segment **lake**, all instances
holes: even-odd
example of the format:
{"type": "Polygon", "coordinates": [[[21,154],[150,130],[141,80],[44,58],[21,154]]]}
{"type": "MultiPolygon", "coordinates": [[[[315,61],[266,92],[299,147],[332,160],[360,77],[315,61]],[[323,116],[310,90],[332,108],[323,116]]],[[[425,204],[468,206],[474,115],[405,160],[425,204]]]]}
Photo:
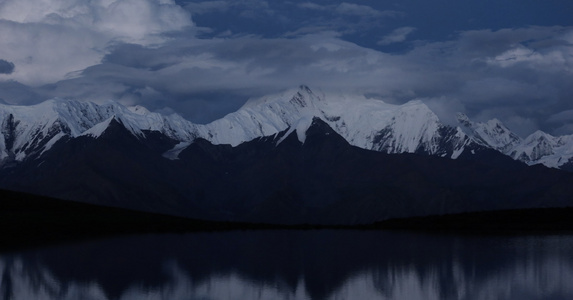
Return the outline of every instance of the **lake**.
{"type": "Polygon", "coordinates": [[[0,254],[0,299],[150,299],[420,299],[573,299],[573,235],[466,235],[384,231],[322,230],[261,230],[124,236],[74,242],[0,254]]]}

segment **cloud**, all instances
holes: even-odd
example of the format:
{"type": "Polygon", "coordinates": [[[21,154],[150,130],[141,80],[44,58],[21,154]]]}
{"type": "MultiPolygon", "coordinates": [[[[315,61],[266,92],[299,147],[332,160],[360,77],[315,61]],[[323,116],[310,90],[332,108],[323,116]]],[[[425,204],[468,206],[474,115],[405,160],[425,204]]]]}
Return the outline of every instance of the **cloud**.
{"type": "Polygon", "coordinates": [[[476,103],[483,104],[488,102],[495,104],[502,102],[507,104],[510,101],[515,101],[521,103],[529,99],[540,99],[543,95],[542,91],[539,90],[537,86],[515,79],[490,76],[492,77],[487,77],[466,81],[460,89],[460,93],[467,95],[465,102],[470,103],[476,103]]]}
{"type": "Polygon", "coordinates": [[[294,25],[287,35],[292,36],[302,35],[310,33],[316,33],[334,31],[344,36],[347,40],[364,41],[365,37],[375,35],[390,22],[405,15],[404,13],[399,11],[373,8],[372,6],[344,2],[336,4],[326,4],[311,2],[302,2],[292,6],[297,9],[294,25]]]}
{"type": "Polygon", "coordinates": [[[194,15],[197,15],[209,13],[219,12],[223,12],[229,10],[233,4],[228,1],[222,1],[214,1],[192,2],[188,3],[184,6],[194,15]]]}
{"type": "Polygon", "coordinates": [[[34,90],[48,97],[65,96],[94,101],[117,99],[126,104],[138,103],[153,109],[172,108],[196,122],[207,122],[220,117],[239,107],[248,97],[255,97],[304,84],[325,90],[367,94],[391,103],[402,103],[414,99],[424,99],[447,123],[456,124],[452,117],[459,110],[481,122],[496,116],[522,136],[535,129],[556,130],[561,125],[550,121],[550,116],[564,110],[573,110],[570,97],[573,93],[573,75],[568,69],[573,62],[571,47],[561,42],[573,28],[548,28],[515,29],[523,37],[510,44],[498,37],[511,32],[461,32],[457,38],[445,42],[419,43],[409,52],[397,54],[384,53],[342,40],[339,34],[332,32],[308,34],[290,38],[263,38],[256,36],[241,36],[207,39],[184,38],[174,39],[153,47],[137,44],[118,44],[110,48],[101,62],[85,69],[74,77],[34,90]],[[512,50],[527,48],[540,57],[509,65],[492,63],[496,57],[512,50]],[[563,64],[554,63],[556,55],[565,59],[563,64]],[[475,39],[491,44],[481,46],[475,39]],[[466,47],[474,43],[482,47],[466,47]]]}
{"type": "MultiPolygon", "coordinates": [[[[301,9],[314,18],[308,22],[292,12],[283,19],[275,3],[260,0],[191,2],[183,8],[168,0],[64,1],[4,0],[0,6],[0,58],[17,66],[11,73],[4,72],[0,78],[0,97],[10,103],[27,103],[52,97],[63,97],[95,101],[115,99],[125,104],[141,104],[152,110],[175,110],[195,122],[209,122],[239,108],[246,99],[305,84],[317,89],[365,94],[392,103],[402,103],[414,99],[426,101],[447,122],[455,122],[451,117],[459,110],[481,122],[496,116],[523,135],[534,129],[558,132],[565,129],[559,112],[573,110],[570,99],[573,94],[573,27],[530,27],[494,30],[462,30],[445,41],[413,41],[408,51],[386,53],[348,40],[350,34],[361,35],[367,30],[379,32],[385,25],[384,20],[398,16],[391,11],[346,2],[330,4],[307,2],[288,5],[298,13],[301,9]],[[211,19],[210,13],[232,13],[231,25],[241,26],[246,19],[261,13],[294,31],[287,35],[286,30],[273,35],[240,33],[214,38],[196,37],[190,15],[211,19]]],[[[391,45],[405,41],[415,28],[398,26],[378,43],[391,45]]]]}
{"type": "Polygon", "coordinates": [[[124,0],[90,1],[71,0],[65,1],[49,0],[45,1],[29,0],[5,0],[0,7],[0,19],[20,24],[35,24],[48,25],[100,33],[110,39],[147,44],[157,41],[156,35],[166,32],[180,29],[191,24],[189,17],[186,12],[170,0],[153,1],[149,0],[124,0]]]}
{"type": "Polygon", "coordinates": [[[185,5],[186,9],[190,11],[193,15],[197,15],[226,12],[232,11],[238,13],[239,16],[246,18],[254,18],[261,17],[261,15],[273,15],[275,10],[272,10],[268,2],[263,0],[235,0],[231,1],[219,0],[214,1],[192,2],[185,5]]]}
{"type": "Polygon", "coordinates": [[[1,59],[0,60],[0,74],[10,74],[14,71],[15,67],[15,65],[11,62],[1,59]]]}
{"type": "MultiPolygon", "coordinates": [[[[500,118],[521,135],[525,135],[536,129],[540,129],[553,133],[562,133],[550,117],[558,112],[573,109],[570,99],[573,89],[567,82],[573,79],[573,73],[571,67],[573,63],[573,44],[570,38],[573,28],[569,27],[528,27],[515,29],[504,29],[496,31],[486,30],[460,32],[458,39],[444,43],[435,43],[419,47],[413,51],[421,59],[436,59],[442,70],[453,73],[445,77],[452,85],[448,94],[459,99],[469,114],[478,119],[485,120],[495,117],[500,118]]],[[[434,72],[434,77],[441,72],[434,72]]]]}
{"type": "Polygon", "coordinates": [[[395,16],[396,12],[392,11],[380,11],[373,8],[369,6],[344,2],[335,7],[336,12],[341,14],[358,16],[365,17],[374,17],[391,16],[395,16]]]}
{"type": "Polygon", "coordinates": [[[329,10],[333,7],[332,6],[320,5],[315,3],[309,2],[305,2],[303,3],[296,4],[299,8],[315,10],[322,11],[329,10]]]}
{"type": "Polygon", "coordinates": [[[320,11],[326,11],[340,15],[355,16],[366,18],[394,17],[404,16],[402,12],[391,10],[378,10],[370,6],[351,3],[343,2],[337,5],[323,5],[311,2],[297,3],[297,7],[305,9],[320,11]]]}
{"type": "Polygon", "coordinates": [[[495,57],[517,47],[524,47],[536,51],[547,49],[558,48],[562,46],[569,47],[573,41],[570,35],[571,28],[556,26],[551,27],[531,26],[530,27],[518,28],[513,29],[509,28],[501,29],[494,31],[489,29],[481,30],[470,30],[459,33],[460,49],[466,53],[481,56],[495,57]]]}
{"type": "Polygon", "coordinates": [[[42,99],[40,95],[34,88],[27,86],[15,81],[0,81],[0,102],[3,102],[11,104],[28,105],[37,103],[39,99],[42,99]]]}
{"type": "Polygon", "coordinates": [[[558,112],[550,116],[547,120],[548,123],[551,123],[558,127],[554,130],[554,134],[558,135],[573,134],[573,109],[569,109],[564,111],[558,112]]]}
{"type": "Polygon", "coordinates": [[[412,27],[401,27],[394,30],[389,34],[382,38],[377,44],[382,45],[388,45],[390,44],[402,42],[406,40],[407,36],[416,30],[416,28],[412,27]]]}
{"type": "Polygon", "coordinates": [[[559,112],[553,115],[552,115],[548,118],[548,122],[565,123],[573,123],[573,110],[567,110],[565,111],[559,112]]]}
{"type": "Polygon", "coordinates": [[[41,1],[33,0],[7,0],[0,3],[0,44],[0,56],[15,63],[19,68],[11,74],[10,78],[26,84],[39,85],[60,80],[99,62],[111,44],[125,42],[149,45],[161,43],[166,40],[164,33],[180,30],[192,25],[190,17],[187,12],[169,0],[154,1],[150,0],[119,0],[97,1],[70,0],[66,1],[50,0],[41,1]]]}

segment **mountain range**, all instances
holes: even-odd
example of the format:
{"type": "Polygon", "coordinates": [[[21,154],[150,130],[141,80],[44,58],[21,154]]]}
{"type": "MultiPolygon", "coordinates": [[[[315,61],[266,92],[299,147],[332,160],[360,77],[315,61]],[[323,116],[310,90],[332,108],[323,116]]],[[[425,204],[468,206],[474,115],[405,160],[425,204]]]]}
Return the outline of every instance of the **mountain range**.
{"type": "Polygon", "coordinates": [[[365,149],[389,153],[414,153],[434,155],[456,159],[461,153],[477,148],[491,148],[529,165],[538,164],[568,170],[572,168],[573,150],[573,135],[555,137],[539,130],[522,140],[496,119],[483,123],[473,122],[463,114],[456,115],[460,125],[455,127],[442,124],[436,115],[423,102],[415,100],[402,105],[393,105],[360,96],[316,93],[304,85],[299,88],[249,101],[239,110],[209,124],[195,124],[176,114],[166,116],[150,112],[142,106],[126,107],[112,101],[100,105],[89,102],[54,99],[32,106],[16,106],[0,104],[0,161],[3,165],[12,161],[21,161],[27,158],[38,158],[62,138],[74,138],[87,135],[98,137],[107,127],[112,119],[120,120],[134,136],[143,136],[143,131],[157,131],[179,143],[164,155],[176,157],[177,153],[198,138],[203,138],[214,144],[227,144],[234,146],[261,137],[275,135],[288,128],[296,129],[302,140],[304,128],[315,117],[320,118],[352,145],[365,149]]]}
{"type": "Polygon", "coordinates": [[[0,188],[24,191],[58,198],[209,220],[294,224],[302,223],[331,224],[363,224],[391,218],[487,210],[571,206],[570,196],[573,192],[573,174],[557,169],[572,170],[573,136],[554,137],[539,131],[522,140],[496,119],[483,123],[473,122],[463,114],[458,114],[459,126],[445,125],[422,101],[412,101],[402,105],[394,105],[360,96],[327,94],[302,87],[249,101],[239,110],[209,124],[195,124],[176,114],[166,115],[151,112],[140,106],[126,107],[112,101],[102,104],[55,99],[32,106],[0,105],[0,188]]]}

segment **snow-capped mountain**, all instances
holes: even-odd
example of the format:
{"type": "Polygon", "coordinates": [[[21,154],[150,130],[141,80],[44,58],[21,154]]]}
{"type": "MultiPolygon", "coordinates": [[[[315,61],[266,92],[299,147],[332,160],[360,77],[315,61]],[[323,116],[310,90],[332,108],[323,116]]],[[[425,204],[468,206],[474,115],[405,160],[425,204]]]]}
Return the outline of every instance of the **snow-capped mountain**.
{"type": "Polygon", "coordinates": [[[414,101],[401,105],[393,105],[359,96],[352,96],[333,94],[317,94],[304,86],[281,93],[250,100],[239,110],[209,124],[203,125],[193,125],[195,137],[201,137],[215,144],[228,144],[235,146],[259,137],[274,135],[290,127],[299,128],[298,132],[304,132],[303,128],[308,126],[313,117],[318,117],[327,123],[351,144],[365,149],[381,151],[387,153],[411,153],[420,152],[441,156],[452,155],[454,150],[460,152],[469,141],[460,129],[450,128],[440,123],[438,118],[422,101],[414,101]],[[449,139],[447,143],[452,149],[449,154],[441,144],[445,138],[449,139]]]}
{"type": "Polygon", "coordinates": [[[301,143],[305,140],[305,132],[314,117],[320,118],[352,145],[365,149],[389,153],[419,153],[455,159],[464,153],[471,156],[478,149],[491,148],[530,165],[541,163],[553,168],[566,168],[573,156],[573,136],[554,137],[542,132],[537,132],[522,140],[496,119],[484,123],[472,122],[466,115],[458,114],[459,127],[444,125],[439,119],[423,102],[415,100],[401,105],[395,105],[357,95],[331,94],[315,92],[304,85],[284,92],[250,100],[237,111],[208,124],[195,124],[176,114],[166,115],[151,112],[141,106],[127,107],[112,101],[102,104],[54,99],[32,106],[16,106],[0,104],[0,165],[9,161],[22,161],[28,157],[39,157],[61,139],[84,136],[98,138],[109,126],[112,120],[120,121],[134,136],[145,138],[145,132],[158,132],[175,141],[175,146],[163,155],[173,159],[197,138],[203,138],[214,144],[227,144],[234,146],[264,136],[273,136],[289,128],[297,133],[301,143]]]}
{"type": "Polygon", "coordinates": [[[205,131],[199,130],[200,135],[215,143],[227,143],[233,145],[261,136],[271,135],[290,127],[296,127],[301,119],[307,121],[317,117],[323,120],[352,145],[365,149],[391,153],[422,153],[456,158],[471,141],[461,130],[443,125],[435,114],[422,101],[412,101],[402,105],[393,105],[361,96],[351,96],[336,94],[317,94],[304,85],[297,89],[249,101],[238,111],[227,116],[204,127],[205,131]]]}
{"type": "Polygon", "coordinates": [[[473,122],[463,113],[458,113],[456,117],[462,128],[466,130],[470,136],[475,137],[473,138],[481,144],[497,150],[503,153],[506,153],[521,143],[521,138],[512,132],[506,127],[499,120],[495,119],[490,120],[485,123],[473,122]]]}
{"type": "Polygon", "coordinates": [[[144,136],[143,131],[157,131],[180,143],[166,155],[174,158],[178,152],[197,138],[203,138],[215,144],[228,144],[235,146],[259,137],[275,135],[288,128],[299,129],[300,139],[304,141],[304,129],[315,116],[325,121],[351,144],[361,148],[389,153],[422,153],[457,158],[473,141],[459,129],[443,125],[435,114],[422,102],[414,101],[401,105],[393,105],[359,96],[316,94],[306,86],[299,88],[249,101],[239,110],[207,125],[194,124],[175,114],[167,116],[150,112],[142,107],[125,107],[115,102],[101,104],[55,99],[33,106],[22,106],[0,105],[0,160],[11,160],[21,161],[27,157],[40,155],[51,148],[57,141],[65,137],[90,136],[96,138],[106,129],[112,119],[118,120],[136,136],[144,136]]]}
{"type": "MultiPolygon", "coordinates": [[[[99,104],[62,100],[52,100],[33,106],[0,106],[0,188],[101,205],[215,221],[290,224],[366,224],[394,218],[490,210],[571,206],[572,174],[546,168],[531,168],[499,152],[511,143],[511,133],[498,122],[478,123],[463,128],[444,125],[424,103],[415,100],[398,106],[363,97],[317,93],[303,86],[286,92],[249,101],[241,109],[209,124],[194,124],[175,114],[167,116],[151,112],[142,107],[126,107],[114,102],[99,104]]],[[[530,159],[542,159],[568,145],[568,140],[543,137],[545,148],[537,147],[539,138],[531,140],[531,147],[523,150],[530,159]]]]}
{"type": "MultiPolygon", "coordinates": [[[[458,159],[405,153],[393,154],[362,149],[352,145],[329,124],[319,117],[303,118],[290,127],[273,135],[261,137],[233,146],[226,144],[215,144],[198,135],[191,141],[184,142],[147,127],[136,127],[137,122],[130,123],[130,117],[136,117],[130,109],[124,109],[125,115],[112,115],[74,137],[66,133],[46,150],[27,153],[21,161],[10,161],[0,168],[0,188],[95,204],[215,221],[290,224],[367,224],[393,218],[489,210],[571,206],[572,174],[546,168],[530,168],[493,149],[474,147],[473,142],[465,146],[458,159]]],[[[20,133],[13,115],[9,133],[20,133]]],[[[195,127],[199,133],[213,124],[195,127]]],[[[447,145],[451,139],[445,139],[437,146],[447,145]]],[[[393,131],[400,122],[390,122],[393,131]]]]}
{"type": "Polygon", "coordinates": [[[127,108],[115,102],[111,102],[101,105],[88,102],[82,102],[58,99],[54,99],[32,106],[22,106],[0,105],[0,161],[10,159],[21,161],[28,156],[40,155],[51,148],[57,141],[65,137],[74,138],[83,135],[99,136],[113,118],[121,121],[135,136],[142,136],[142,130],[158,131],[172,138],[180,140],[191,140],[195,137],[193,124],[178,115],[164,116],[157,113],[151,113],[141,107],[127,108]]]}
{"type": "Polygon", "coordinates": [[[520,144],[512,148],[507,154],[513,158],[524,162],[531,165],[540,163],[548,167],[557,168],[569,169],[573,156],[573,135],[569,135],[556,137],[541,131],[536,131],[523,140],[520,144]]]}
{"type": "Polygon", "coordinates": [[[565,169],[569,170],[573,156],[573,135],[569,135],[556,137],[541,131],[536,131],[524,139],[522,139],[503,125],[501,121],[494,119],[488,121],[484,123],[476,122],[472,122],[466,115],[459,113],[457,116],[458,120],[464,131],[476,141],[482,145],[495,149],[515,159],[523,162],[529,165],[542,164],[548,167],[565,169]]]}

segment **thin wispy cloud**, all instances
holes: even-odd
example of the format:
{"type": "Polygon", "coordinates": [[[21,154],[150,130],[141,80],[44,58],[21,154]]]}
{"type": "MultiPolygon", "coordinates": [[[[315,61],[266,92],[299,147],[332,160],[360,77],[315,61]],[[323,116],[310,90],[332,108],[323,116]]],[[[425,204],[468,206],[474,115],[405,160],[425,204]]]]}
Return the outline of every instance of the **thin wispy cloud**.
{"type": "Polygon", "coordinates": [[[345,2],[339,4],[323,5],[311,2],[304,2],[297,5],[300,8],[321,11],[326,11],[335,13],[343,15],[348,15],[364,17],[370,18],[387,17],[398,17],[404,14],[398,11],[390,10],[382,10],[382,11],[375,9],[370,6],[345,2]]]}
{"type": "Polygon", "coordinates": [[[355,4],[351,3],[344,2],[335,7],[335,11],[341,14],[375,18],[380,17],[394,17],[400,15],[400,13],[395,11],[380,11],[366,5],[355,4]]]}
{"type": "Polygon", "coordinates": [[[390,44],[404,42],[410,34],[416,30],[416,28],[412,27],[401,27],[394,30],[389,34],[383,37],[378,43],[380,45],[388,45],[390,44]]]}

